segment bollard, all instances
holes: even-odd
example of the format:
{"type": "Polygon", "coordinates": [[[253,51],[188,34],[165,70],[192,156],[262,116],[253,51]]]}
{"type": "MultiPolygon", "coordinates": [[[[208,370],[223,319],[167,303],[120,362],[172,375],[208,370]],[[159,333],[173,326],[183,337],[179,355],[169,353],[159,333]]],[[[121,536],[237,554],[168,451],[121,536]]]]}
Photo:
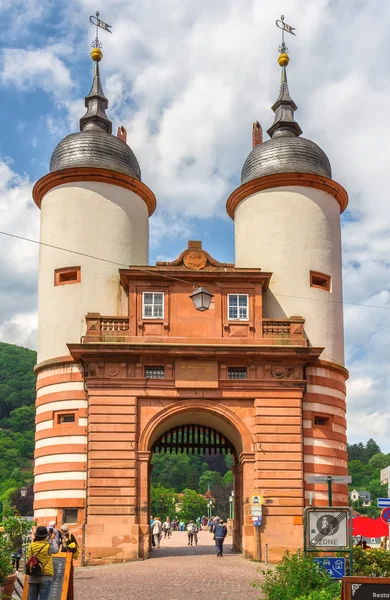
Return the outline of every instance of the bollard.
{"type": "Polygon", "coordinates": [[[265,543],[265,561],[264,561],[267,566],[268,563],[268,543],[265,543]]]}

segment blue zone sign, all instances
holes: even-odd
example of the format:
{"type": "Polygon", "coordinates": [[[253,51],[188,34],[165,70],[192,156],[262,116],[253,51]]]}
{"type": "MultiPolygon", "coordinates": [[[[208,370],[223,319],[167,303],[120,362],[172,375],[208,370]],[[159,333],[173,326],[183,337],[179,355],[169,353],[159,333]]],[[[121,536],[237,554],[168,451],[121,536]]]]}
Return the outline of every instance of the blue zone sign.
{"type": "Polygon", "coordinates": [[[318,564],[322,567],[327,570],[328,574],[334,579],[340,579],[345,576],[345,558],[325,557],[321,557],[319,558],[314,558],[314,562],[318,564]]]}

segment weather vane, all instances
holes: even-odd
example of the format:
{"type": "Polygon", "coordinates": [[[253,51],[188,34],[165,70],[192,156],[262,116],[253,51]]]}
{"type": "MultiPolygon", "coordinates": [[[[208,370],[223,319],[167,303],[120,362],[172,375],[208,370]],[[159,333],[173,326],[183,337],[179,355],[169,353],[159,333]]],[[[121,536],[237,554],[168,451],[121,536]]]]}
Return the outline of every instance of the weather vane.
{"type": "Polygon", "coordinates": [[[99,19],[99,11],[97,11],[95,16],[90,16],[89,19],[92,24],[96,26],[96,35],[95,39],[92,43],[91,45],[93,48],[97,48],[101,49],[102,45],[102,44],[99,39],[98,34],[98,28],[104,29],[104,30],[110,32],[108,33],[112,33],[111,28],[113,27],[112,26],[99,19]]]}
{"type": "Polygon", "coordinates": [[[285,31],[295,36],[296,35],[294,32],[296,28],[292,27],[286,23],[284,21],[284,15],[281,15],[281,19],[280,20],[276,20],[276,26],[282,30],[282,43],[279,47],[279,51],[282,53],[288,53],[288,49],[285,43],[284,34],[285,31]]]}

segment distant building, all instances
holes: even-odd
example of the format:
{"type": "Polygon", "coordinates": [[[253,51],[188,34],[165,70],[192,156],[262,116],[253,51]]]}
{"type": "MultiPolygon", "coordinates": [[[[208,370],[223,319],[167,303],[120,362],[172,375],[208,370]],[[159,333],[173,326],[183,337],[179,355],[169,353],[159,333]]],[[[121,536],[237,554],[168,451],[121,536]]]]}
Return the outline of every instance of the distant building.
{"type": "Polygon", "coordinates": [[[349,498],[354,502],[359,502],[359,504],[363,507],[367,507],[371,506],[371,496],[370,492],[366,491],[361,491],[353,490],[353,491],[349,493],[349,498]]]}

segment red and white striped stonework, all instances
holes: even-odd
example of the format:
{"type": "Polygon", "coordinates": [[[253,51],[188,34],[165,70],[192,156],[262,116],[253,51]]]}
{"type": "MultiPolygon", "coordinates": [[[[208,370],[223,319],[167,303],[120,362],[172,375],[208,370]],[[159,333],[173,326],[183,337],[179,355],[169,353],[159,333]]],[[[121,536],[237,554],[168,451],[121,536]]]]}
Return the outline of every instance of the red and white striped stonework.
{"type": "Polygon", "coordinates": [[[78,509],[77,527],[71,528],[78,533],[83,522],[86,494],[87,440],[87,402],[81,366],[68,357],[61,360],[52,361],[47,365],[37,366],[36,433],[34,503],[34,515],[39,523],[47,525],[50,520],[55,520],[58,526],[62,523],[64,509],[78,509]],[[61,415],[74,413],[75,421],[71,423],[61,423],[61,415]]]}
{"type": "MultiPolygon", "coordinates": [[[[346,389],[345,382],[348,376],[347,371],[341,367],[324,363],[324,366],[311,366],[306,369],[307,385],[303,400],[303,432],[304,454],[304,475],[347,475],[346,424],[346,389]],[[326,425],[315,425],[315,416],[326,420],[326,425]]],[[[311,484],[305,483],[305,498],[307,504],[311,493],[314,505],[328,505],[327,484],[311,484]]],[[[347,504],[348,498],[347,486],[333,484],[333,505],[347,504]]]]}

